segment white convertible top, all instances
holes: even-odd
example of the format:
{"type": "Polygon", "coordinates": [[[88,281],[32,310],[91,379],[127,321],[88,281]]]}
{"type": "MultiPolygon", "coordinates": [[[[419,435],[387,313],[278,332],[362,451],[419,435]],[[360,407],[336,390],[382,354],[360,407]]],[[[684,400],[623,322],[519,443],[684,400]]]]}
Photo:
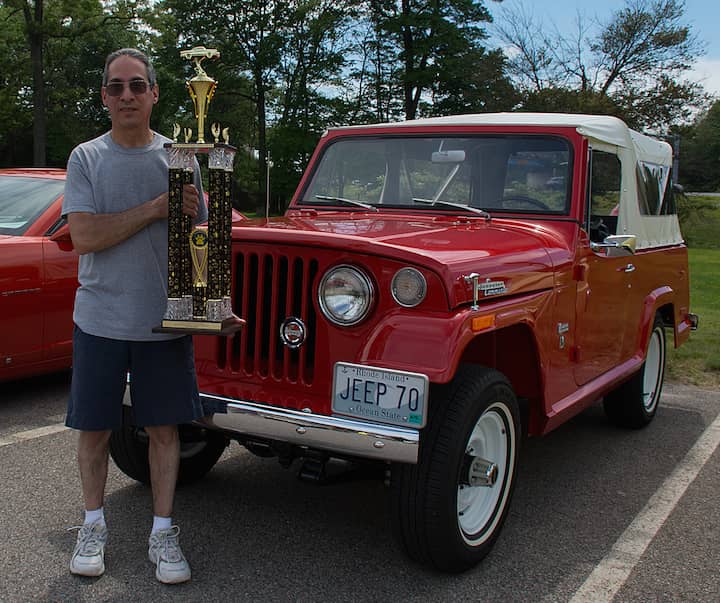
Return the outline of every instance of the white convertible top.
{"type": "Polygon", "coordinates": [[[639,191],[638,173],[650,173],[658,180],[653,184],[659,187],[659,197],[663,197],[672,165],[672,148],[668,143],[632,130],[621,120],[612,116],[580,114],[515,112],[471,114],[428,118],[399,122],[353,126],[347,129],[387,128],[391,129],[422,126],[542,126],[571,127],[588,140],[592,148],[616,154],[622,163],[622,178],[623,182],[618,213],[618,234],[636,234],[638,248],[644,248],[683,243],[677,215],[649,215],[641,213],[638,199],[639,191]]]}
{"type": "Polygon", "coordinates": [[[360,125],[349,127],[360,129],[376,127],[380,125],[384,128],[397,128],[423,126],[551,126],[572,127],[587,138],[615,146],[633,149],[639,159],[662,165],[671,166],[672,152],[670,144],[632,130],[620,119],[612,116],[580,114],[519,112],[503,112],[501,113],[467,114],[428,118],[389,123],[360,125]]]}

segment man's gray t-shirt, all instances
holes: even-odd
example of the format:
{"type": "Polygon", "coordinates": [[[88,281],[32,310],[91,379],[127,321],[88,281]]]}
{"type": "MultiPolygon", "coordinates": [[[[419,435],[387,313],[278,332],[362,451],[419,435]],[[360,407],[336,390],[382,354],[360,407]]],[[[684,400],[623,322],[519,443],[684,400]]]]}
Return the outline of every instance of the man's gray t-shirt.
{"type": "MultiPolygon", "coordinates": [[[[124,241],[104,250],[81,255],[79,259],[78,279],[80,284],[76,294],[73,319],[82,331],[92,335],[114,339],[139,341],[171,339],[178,335],[151,332],[161,323],[167,302],[167,220],[157,220],[124,241]]],[[[109,133],[75,147],[69,158],[62,211],[63,215],[76,212],[96,214],[119,213],[146,202],[168,191],[168,158],[163,145],[171,140],[156,133],[151,143],[145,147],[125,148],[115,143],[109,133]]],[[[207,206],[201,202],[197,222],[207,220],[207,206]]],[[[199,168],[196,162],[195,184],[203,199],[199,168]]]]}

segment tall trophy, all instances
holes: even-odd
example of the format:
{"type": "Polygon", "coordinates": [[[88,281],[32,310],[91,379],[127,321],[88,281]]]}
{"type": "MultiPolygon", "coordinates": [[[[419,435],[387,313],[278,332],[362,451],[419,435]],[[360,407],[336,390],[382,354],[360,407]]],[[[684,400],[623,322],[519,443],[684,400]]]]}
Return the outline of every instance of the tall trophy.
{"type": "Polygon", "coordinates": [[[192,129],[184,129],[184,142],[177,142],[182,127],[175,125],[172,142],[164,145],[168,155],[169,167],[168,258],[168,295],[166,311],[160,327],[155,327],[154,332],[175,332],[197,334],[229,335],[242,327],[245,322],[233,314],[231,302],[231,253],[232,219],[231,189],[233,166],[236,149],[229,145],[228,128],[221,130],[219,123],[210,127],[215,142],[205,142],[205,122],[208,107],[218,83],[206,74],[201,65],[202,60],[219,57],[219,51],[201,46],[179,52],[181,56],[194,62],[195,75],[186,83],[193,102],[197,124],[197,141],[191,143],[192,129]],[[193,227],[192,218],[182,213],[183,184],[193,182],[195,159],[197,153],[208,154],[208,227],[193,227]]]}

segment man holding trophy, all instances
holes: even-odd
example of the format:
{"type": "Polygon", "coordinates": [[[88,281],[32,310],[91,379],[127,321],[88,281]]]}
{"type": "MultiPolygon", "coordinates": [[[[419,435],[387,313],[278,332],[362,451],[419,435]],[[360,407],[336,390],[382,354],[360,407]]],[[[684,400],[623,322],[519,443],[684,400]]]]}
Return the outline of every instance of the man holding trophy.
{"type": "Polygon", "coordinates": [[[172,523],[172,509],[179,464],[178,425],[202,417],[196,382],[191,335],[156,328],[165,318],[168,303],[168,215],[174,211],[192,224],[207,220],[198,163],[193,156],[187,178],[169,196],[167,138],[150,130],[150,115],[160,96],[154,70],[146,55],[136,49],[121,49],[107,56],[102,83],[102,99],[111,119],[111,131],[74,149],[69,159],[63,209],[79,259],[79,284],[74,307],[73,373],[66,425],[79,431],[78,458],[86,516],[69,565],[72,573],[97,577],[105,571],[104,551],[108,533],[103,506],[111,431],[121,427],[127,371],[131,372],[132,411],[135,424],[144,428],[149,437],[149,457],[154,517],[148,552],[158,580],[167,584],[188,581],[192,573],[178,543],[179,528],[172,523]]]}

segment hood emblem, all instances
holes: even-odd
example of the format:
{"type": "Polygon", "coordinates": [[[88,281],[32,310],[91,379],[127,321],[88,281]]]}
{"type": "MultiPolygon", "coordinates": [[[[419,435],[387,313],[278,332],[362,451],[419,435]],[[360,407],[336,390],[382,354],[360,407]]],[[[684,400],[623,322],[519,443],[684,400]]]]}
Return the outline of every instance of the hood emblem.
{"type": "Polygon", "coordinates": [[[484,296],[488,296],[497,295],[505,293],[507,289],[504,281],[493,281],[488,278],[485,282],[479,283],[478,288],[483,292],[484,296]]]}
{"type": "Polygon", "coordinates": [[[304,323],[300,318],[290,317],[283,321],[280,327],[280,336],[283,343],[290,349],[297,349],[305,342],[307,334],[306,328],[304,323]]]}
{"type": "Polygon", "coordinates": [[[501,280],[491,280],[490,278],[486,278],[484,282],[480,282],[480,274],[476,273],[472,273],[463,277],[464,281],[472,284],[473,290],[473,302],[472,309],[475,310],[479,309],[478,302],[481,291],[484,297],[487,297],[506,293],[507,289],[505,281],[501,280]]]}

